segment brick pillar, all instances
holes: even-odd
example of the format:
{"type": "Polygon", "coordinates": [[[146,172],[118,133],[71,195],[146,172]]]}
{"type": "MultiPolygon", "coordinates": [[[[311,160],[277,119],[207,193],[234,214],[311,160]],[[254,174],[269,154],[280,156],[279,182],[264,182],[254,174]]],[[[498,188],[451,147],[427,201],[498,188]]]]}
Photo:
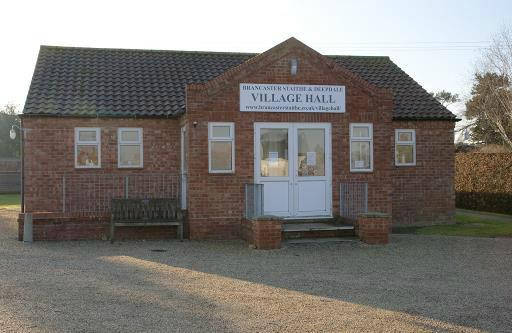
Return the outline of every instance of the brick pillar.
{"type": "Polygon", "coordinates": [[[282,235],[282,222],[280,218],[272,216],[264,216],[248,219],[244,219],[242,222],[242,227],[241,234],[243,239],[246,240],[257,249],[269,250],[270,249],[278,249],[281,247],[282,235]]]}
{"type": "Polygon", "coordinates": [[[368,244],[387,244],[389,241],[389,236],[391,228],[391,218],[389,214],[374,212],[369,213],[365,213],[359,214],[357,221],[358,237],[359,235],[360,240],[368,244]]]}

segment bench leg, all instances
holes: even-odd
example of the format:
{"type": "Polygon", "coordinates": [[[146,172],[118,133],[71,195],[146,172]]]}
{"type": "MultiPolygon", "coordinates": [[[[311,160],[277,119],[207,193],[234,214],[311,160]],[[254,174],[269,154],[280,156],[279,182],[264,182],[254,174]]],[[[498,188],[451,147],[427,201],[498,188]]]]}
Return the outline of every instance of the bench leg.
{"type": "Polygon", "coordinates": [[[181,242],[183,242],[183,224],[182,224],[178,226],[178,235],[181,242]]]}
{"type": "Polygon", "coordinates": [[[114,223],[110,223],[110,241],[113,245],[115,238],[115,227],[114,223]]]}

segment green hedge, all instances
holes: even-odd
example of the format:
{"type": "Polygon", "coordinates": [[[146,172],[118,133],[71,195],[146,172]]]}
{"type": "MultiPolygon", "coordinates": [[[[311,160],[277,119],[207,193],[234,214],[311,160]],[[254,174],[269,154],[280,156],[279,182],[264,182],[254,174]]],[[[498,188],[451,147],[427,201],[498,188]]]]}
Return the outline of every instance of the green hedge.
{"type": "Polygon", "coordinates": [[[456,207],[477,210],[512,214],[512,153],[457,153],[455,163],[455,177],[456,207]]]}

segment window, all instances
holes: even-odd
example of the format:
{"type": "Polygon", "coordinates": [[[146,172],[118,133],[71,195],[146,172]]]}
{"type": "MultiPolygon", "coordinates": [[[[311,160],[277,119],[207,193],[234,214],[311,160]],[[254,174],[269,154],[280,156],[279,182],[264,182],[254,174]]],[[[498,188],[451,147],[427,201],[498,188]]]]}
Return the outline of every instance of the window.
{"type": "Polygon", "coordinates": [[[395,166],[407,166],[416,165],[416,149],[415,134],[415,130],[411,129],[395,129],[395,166]]]}
{"type": "Polygon", "coordinates": [[[353,172],[366,172],[373,171],[373,128],[372,124],[366,123],[352,123],[350,126],[350,170],[353,172]]]}
{"type": "Polygon", "coordinates": [[[75,168],[101,168],[101,132],[99,128],[75,128],[75,168]]]}
{"type": "Polygon", "coordinates": [[[143,168],[143,133],[141,128],[118,128],[118,168],[143,168]]]}
{"type": "Polygon", "coordinates": [[[209,173],[234,173],[234,123],[209,123],[208,130],[209,161],[209,173]]]}

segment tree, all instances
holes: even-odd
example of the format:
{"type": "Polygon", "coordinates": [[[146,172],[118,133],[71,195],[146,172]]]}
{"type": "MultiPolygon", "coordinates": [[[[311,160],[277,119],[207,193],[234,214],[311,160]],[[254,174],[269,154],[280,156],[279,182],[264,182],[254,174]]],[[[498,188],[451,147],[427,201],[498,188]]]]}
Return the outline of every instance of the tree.
{"type": "Polygon", "coordinates": [[[4,108],[0,109],[0,157],[6,158],[4,157],[19,158],[20,156],[20,133],[18,129],[16,129],[17,135],[15,140],[10,139],[9,132],[14,124],[15,125],[20,126],[20,120],[17,114],[17,110],[16,106],[12,104],[4,105],[4,108]]]}
{"type": "Polygon", "coordinates": [[[436,92],[430,92],[430,95],[440,102],[442,105],[446,107],[454,103],[456,103],[460,101],[459,95],[457,94],[453,94],[447,91],[443,90],[442,91],[436,92]]]}
{"type": "Polygon", "coordinates": [[[465,115],[467,119],[471,121],[471,136],[474,141],[489,144],[507,144],[506,138],[512,138],[512,134],[511,119],[509,118],[501,100],[505,100],[511,97],[510,82],[507,76],[494,73],[476,74],[471,92],[471,99],[466,102],[466,110],[465,115]],[[503,134],[499,131],[501,127],[503,134]]]}
{"type": "Polygon", "coordinates": [[[483,54],[481,67],[475,75],[475,80],[472,91],[472,97],[466,104],[466,117],[473,120],[473,138],[484,143],[500,143],[512,148],[512,88],[511,84],[512,72],[512,31],[510,27],[505,27],[494,37],[489,48],[483,54]]]}

